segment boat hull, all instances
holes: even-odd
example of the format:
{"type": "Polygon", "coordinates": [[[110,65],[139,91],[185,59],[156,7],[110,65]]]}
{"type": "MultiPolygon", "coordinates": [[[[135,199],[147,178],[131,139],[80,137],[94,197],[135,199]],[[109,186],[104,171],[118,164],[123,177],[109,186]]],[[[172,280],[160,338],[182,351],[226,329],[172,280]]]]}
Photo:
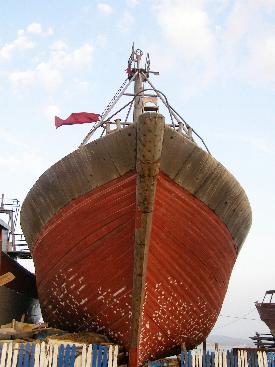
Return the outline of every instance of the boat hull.
{"type": "Polygon", "coordinates": [[[41,313],[39,305],[36,287],[35,276],[19,264],[5,253],[1,251],[0,266],[0,275],[10,272],[16,276],[14,280],[4,286],[0,286],[0,325],[9,323],[13,319],[20,320],[23,314],[25,316],[25,321],[33,323],[38,322],[41,317],[41,313]]]}
{"type": "Polygon", "coordinates": [[[104,138],[89,144],[61,160],[42,175],[28,195],[22,207],[21,222],[24,233],[31,248],[36,268],[38,291],[44,318],[54,326],[70,330],[93,330],[106,333],[115,341],[123,344],[130,352],[130,366],[142,365],[148,358],[154,358],[176,352],[184,342],[187,348],[192,348],[204,340],[215,323],[224,298],[233,266],[251,223],[251,211],[245,193],[233,176],[217,161],[186,138],[164,125],[163,118],[157,114],[143,114],[137,124],[118,131],[104,138]]]}
{"type": "Polygon", "coordinates": [[[261,320],[267,325],[270,330],[271,334],[275,337],[275,303],[270,303],[272,302],[268,303],[256,303],[256,307],[260,316],[261,320]]]}

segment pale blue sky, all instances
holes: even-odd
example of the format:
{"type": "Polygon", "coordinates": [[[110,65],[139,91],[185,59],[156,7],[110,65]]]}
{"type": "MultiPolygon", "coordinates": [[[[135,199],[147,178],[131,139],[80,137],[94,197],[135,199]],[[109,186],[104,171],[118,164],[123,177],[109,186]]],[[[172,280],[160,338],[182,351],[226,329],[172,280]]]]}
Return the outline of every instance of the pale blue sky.
{"type": "MultiPolygon", "coordinates": [[[[77,147],[89,129],[89,125],[65,127],[55,130],[53,117],[56,113],[65,118],[72,112],[84,111],[101,113],[112,96],[125,78],[125,71],[132,41],[145,52],[150,52],[152,69],[160,71],[160,77],[152,77],[153,83],[168,96],[170,102],[203,137],[213,155],[234,174],[246,190],[253,210],[253,227],[236,263],[222,312],[223,315],[240,316],[254,309],[253,302],[263,296],[265,290],[275,286],[275,228],[274,221],[275,199],[274,191],[275,183],[275,117],[274,99],[275,77],[275,0],[174,0],[76,1],[0,1],[0,149],[1,191],[9,197],[16,197],[22,200],[40,174],[57,160],[77,147]]],[[[245,337],[266,329],[263,323],[255,321],[240,321],[224,327],[232,319],[221,317],[213,333],[245,337]]],[[[248,317],[257,318],[257,313],[253,312],[248,317]]]]}

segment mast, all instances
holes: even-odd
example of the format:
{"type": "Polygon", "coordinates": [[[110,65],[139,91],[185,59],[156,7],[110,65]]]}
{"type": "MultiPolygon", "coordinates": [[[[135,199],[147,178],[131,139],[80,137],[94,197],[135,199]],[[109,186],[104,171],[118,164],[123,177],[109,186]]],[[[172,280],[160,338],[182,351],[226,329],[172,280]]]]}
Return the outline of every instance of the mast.
{"type": "Polygon", "coordinates": [[[136,62],[136,66],[137,74],[134,80],[134,95],[138,97],[135,98],[134,104],[133,117],[133,122],[136,123],[138,119],[138,118],[143,112],[143,74],[141,73],[140,64],[141,58],[143,54],[143,52],[139,49],[138,48],[135,52],[133,49],[133,56],[132,54],[133,60],[136,62]]]}

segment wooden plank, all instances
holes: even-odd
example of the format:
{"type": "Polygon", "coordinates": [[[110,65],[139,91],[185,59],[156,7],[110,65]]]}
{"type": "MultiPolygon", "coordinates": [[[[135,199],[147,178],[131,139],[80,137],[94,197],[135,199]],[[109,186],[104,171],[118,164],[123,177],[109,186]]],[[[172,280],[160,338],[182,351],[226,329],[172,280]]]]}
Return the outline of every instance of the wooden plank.
{"type": "Polygon", "coordinates": [[[45,359],[46,358],[45,353],[45,342],[42,342],[40,346],[39,362],[39,367],[44,367],[45,359]]]}
{"type": "Polygon", "coordinates": [[[69,344],[67,344],[65,350],[65,358],[64,365],[65,367],[69,367],[70,359],[70,357],[71,349],[69,344]]]}
{"type": "Polygon", "coordinates": [[[258,367],[263,367],[262,354],[260,351],[258,353],[257,351],[258,361],[258,367]]]}
{"type": "Polygon", "coordinates": [[[10,273],[12,272],[8,272],[0,276],[0,286],[3,286],[8,283],[14,280],[15,278],[14,274],[10,273]]]}
{"type": "Polygon", "coordinates": [[[12,367],[16,367],[17,365],[18,356],[19,348],[19,344],[17,343],[16,342],[13,346],[13,352],[12,363],[12,367]]]}
{"type": "Polygon", "coordinates": [[[28,367],[34,367],[35,361],[35,345],[36,347],[35,343],[32,343],[31,346],[30,362],[30,366],[28,367]]]}
{"type": "Polygon", "coordinates": [[[58,361],[57,365],[58,367],[62,367],[63,366],[64,352],[64,346],[62,343],[59,347],[58,361]]]}
{"type": "Polygon", "coordinates": [[[102,357],[102,347],[100,344],[98,347],[98,354],[97,363],[97,367],[101,367],[102,357]]]}
{"type": "Polygon", "coordinates": [[[185,367],[185,354],[182,350],[181,353],[181,367],[185,367]]]}
{"type": "Polygon", "coordinates": [[[107,367],[107,362],[108,362],[107,358],[108,354],[108,350],[107,346],[104,346],[103,349],[103,358],[102,367],[107,367]]]}
{"type": "Polygon", "coordinates": [[[111,346],[113,345],[109,346],[108,357],[108,367],[113,367],[112,361],[113,359],[113,346],[111,346]]]}
{"type": "Polygon", "coordinates": [[[244,351],[244,367],[248,367],[248,355],[247,351],[244,351]]]}
{"type": "Polygon", "coordinates": [[[227,367],[231,367],[231,355],[229,351],[228,350],[226,354],[227,360],[227,367]]]}
{"type": "Polygon", "coordinates": [[[117,367],[118,365],[118,346],[117,344],[114,348],[114,352],[113,363],[113,367],[117,367]]]}
{"type": "Polygon", "coordinates": [[[194,353],[191,352],[191,364],[192,363],[190,367],[192,366],[193,367],[197,367],[196,362],[196,352],[192,352],[194,353]]]}
{"type": "Polygon", "coordinates": [[[222,363],[223,367],[227,367],[227,354],[224,350],[222,353],[222,363]]]}
{"type": "Polygon", "coordinates": [[[210,355],[209,350],[206,354],[205,359],[206,363],[206,367],[210,367],[210,357],[211,359],[210,355]]]}
{"type": "Polygon", "coordinates": [[[92,367],[97,367],[96,363],[97,359],[97,345],[95,344],[93,344],[92,351],[92,367]]]}
{"type": "Polygon", "coordinates": [[[215,352],[211,352],[211,359],[210,363],[211,367],[216,367],[215,362],[215,352]]]}
{"type": "Polygon", "coordinates": [[[218,366],[221,367],[222,367],[223,358],[222,353],[222,351],[218,351],[218,366]]]}
{"type": "Polygon", "coordinates": [[[214,352],[214,366],[217,367],[219,366],[219,354],[217,350],[214,352]]]}
{"type": "Polygon", "coordinates": [[[198,365],[199,367],[203,367],[203,354],[200,350],[198,353],[198,365]]]}
{"type": "Polygon", "coordinates": [[[53,356],[52,363],[52,367],[57,367],[58,353],[58,345],[56,344],[54,344],[53,349],[53,356]]]}
{"type": "Polygon", "coordinates": [[[24,351],[24,344],[21,343],[19,348],[19,352],[18,363],[17,367],[22,367],[23,363],[24,351]]]}
{"type": "Polygon", "coordinates": [[[74,365],[76,357],[76,346],[74,343],[71,348],[71,353],[69,366],[72,367],[74,367],[74,365]]]}
{"type": "Polygon", "coordinates": [[[5,367],[6,358],[7,350],[7,343],[4,343],[2,347],[1,354],[0,367],[5,367]]]}
{"type": "Polygon", "coordinates": [[[52,367],[53,350],[53,345],[48,345],[47,350],[47,365],[48,367],[52,367]]]}
{"type": "MultiPolygon", "coordinates": [[[[92,345],[89,345],[88,347],[86,359],[86,366],[84,367],[91,367],[92,355],[92,345]]],[[[109,366],[107,367],[113,367],[111,366],[107,365],[109,366]]]]}
{"type": "Polygon", "coordinates": [[[36,344],[35,349],[35,358],[34,367],[39,367],[40,365],[40,345],[38,344],[36,344]]]}
{"type": "Polygon", "coordinates": [[[13,355],[12,343],[9,343],[8,345],[7,354],[6,367],[11,367],[12,361],[12,353],[13,355]]]}
{"type": "Polygon", "coordinates": [[[31,346],[30,348],[30,343],[28,343],[26,344],[24,350],[25,348],[24,354],[23,365],[24,367],[28,367],[29,365],[30,352],[31,346]]]}
{"type": "Polygon", "coordinates": [[[81,367],[86,367],[87,353],[87,346],[85,345],[83,345],[81,353],[81,367]]]}
{"type": "Polygon", "coordinates": [[[264,367],[268,367],[268,364],[266,352],[262,352],[263,360],[263,365],[264,367]]]}

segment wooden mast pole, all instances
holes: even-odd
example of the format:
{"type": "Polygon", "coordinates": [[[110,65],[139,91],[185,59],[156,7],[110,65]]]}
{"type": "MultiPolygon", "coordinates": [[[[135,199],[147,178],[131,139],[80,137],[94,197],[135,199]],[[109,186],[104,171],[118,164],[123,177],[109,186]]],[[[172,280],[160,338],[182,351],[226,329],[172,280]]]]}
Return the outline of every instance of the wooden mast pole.
{"type": "Polygon", "coordinates": [[[141,72],[140,65],[141,58],[143,54],[142,50],[137,49],[136,51],[133,51],[135,56],[134,60],[136,63],[137,74],[134,80],[134,93],[135,97],[138,93],[138,95],[135,99],[134,103],[133,118],[133,122],[136,123],[138,119],[138,118],[143,112],[143,98],[142,100],[143,94],[143,73],[141,72]]]}

